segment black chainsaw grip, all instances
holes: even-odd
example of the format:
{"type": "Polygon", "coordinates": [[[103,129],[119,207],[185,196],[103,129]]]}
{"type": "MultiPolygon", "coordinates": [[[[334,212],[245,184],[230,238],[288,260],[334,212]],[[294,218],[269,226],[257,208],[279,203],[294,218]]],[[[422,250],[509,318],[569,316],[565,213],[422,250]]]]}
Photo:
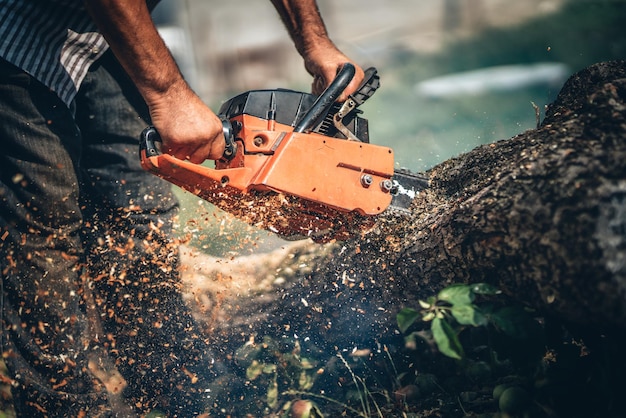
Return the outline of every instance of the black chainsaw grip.
{"type": "Polygon", "coordinates": [[[162,142],[160,136],[155,128],[150,126],[143,130],[140,136],[140,153],[145,150],[146,157],[150,157],[155,156],[160,154],[160,152],[156,145],[156,142],[162,142]]]}
{"type": "Polygon", "coordinates": [[[229,161],[233,159],[236,153],[237,147],[235,140],[236,130],[230,120],[227,117],[219,115],[221,120],[223,128],[223,133],[225,140],[225,148],[223,153],[222,160],[229,161]]]}
{"type": "MultiPolygon", "coordinates": [[[[160,153],[159,149],[156,144],[158,142],[163,142],[157,130],[152,125],[143,130],[140,136],[140,156],[142,151],[145,150],[146,157],[158,156],[160,153]]],[[[229,161],[235,156],[237,147],[234,139],[235,133],[232,124],[228,118],[220,117],[223,128],[223,133],[225,140],[225,147],[222,159],[229,161]]]]}
{"type": "Polygon", "coordinates": [[[356,72],[354,65],[350,63],[345,63],[331,84],[326,89],[316,100],[310,109],[303,116],[294,128],[294,132],[301,133],[312,129],[320,118],[327,113],[333,104],[350,83],[356,72]]]}

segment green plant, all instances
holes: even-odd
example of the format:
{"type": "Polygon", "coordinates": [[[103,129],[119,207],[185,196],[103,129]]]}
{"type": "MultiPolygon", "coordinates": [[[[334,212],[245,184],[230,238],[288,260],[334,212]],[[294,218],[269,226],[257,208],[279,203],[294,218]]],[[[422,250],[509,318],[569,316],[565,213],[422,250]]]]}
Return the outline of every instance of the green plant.
{"type": "MultiPolygon", "coordinates": [[[[360,410],[352,407],[346,403],[329,397],[324,395],[308,392],[293,390],[288,390],[282,394],[296,396],[305,396],[318,399],[340,406],[343,410],[353,414],[359,417],[367,418],[376,416],[380,418],[384,417],[382,410],[368,386],[364,378],[356,374],[346,358],[341,353],[337,353],[337,357],[348,371],[355,389],[346,396],[356,398],[360,404],[360,410]]],[[[389,400],[388,396],[384,397],[389,400]]]]}
{"type": "MultiPolygon", "coordinates": [[[[489,317],[474,303],[476,295],[495,295],[500,292],[492,286],[484,283],[470,285],[455,284],[443,289],[434,297],[430,297],[426,301],[418,300],[422,309],[418,311],[411,308],[404,308],[397,314],[397,322],[400,329],[404,334],[418,318],[431,323],[431,330],[433,338],[440,352],[446,356],[461,360],[464,356],[464,351],[458,337],[458,326],[472,326],[476,327],[488,325],[489,317]]],[[[408,338],[414,338],[413,333],[408,338]]]]}
{"type": "MultiPolygon", "coordinates": [[[[246,368],[246,378],[252,382],[259,382],[259,386],[265,386],[265,402],[270,409],[276,411],[281,402],[280,394],[303,394],[312,388],[318,372],[316,360],[302,356],[299,340],[294,341],[292,347],[281,345],[269,337],[265,337],[261,343],[250,341],[240,348],[236,354],[236,361],[246,368]]],[[[287,414],[292,406],[292,401],[287,401],[282,404],[280,416],[287,414]]],[[[310,403],[309,416],[323,416],[314,404],[310,403]]]]}
{"type": "MultiPolygon", "coordinates": [[[[329,359],[325,362],[316,360],[310,352],[302,348],[299,341],[279,342],[267,336],[261,342],[249,341],[237,350],[235,357],[238,364],[245,368],[247,380],[256,387],[258,399],[262,398],[265,410],[263,416],[278,418],[297,417],[320,418],[324,416],[320,407],[314,400],[332,409],[330,405],[333,404],[341,409],[345,413],[364,418],[385,416],[375,397],[381,397],[390,403],[390,397],[385,393],[373,393],[368,386],[366,379],[353,370],[353,366],[363,366],[361,357],[356,357],[353,364],[340,353],[335,354],[338,360],[345,368],[348,374],[344,383],[351,379],[352,383],[344,398],[334,398],[323,391],[312,391],[318,377],[325,374],[325,368],[329,367],[339,373],[335,367],[336,361],[329,359]],[[353,400],[359,405],[350,406],[353,400]],[[308,352],[309,356],[304,356],[302,352],[308,352]]],[[[385,355],[397,374],[386,345],[384,346],[385,355]]]]}
{"type": "MultiPolygon", "coordinates": [[[[441,353],[449,357],[459,360],[465,358],[465,352],[458,335],[468,327],[492,327],[497,331],[516,339],[537,339],[536,330],[538,324],[525,308],[515,305],[497,306],[493,301],[492,297],[501,294],[499,290],[485,282],[475,284],[454,284],[439,291],[437,295],[424,300],[419,300],[420,310],[409,308],[403,308],[397,315],[397,324],[402,333],[406,333],[419,317],[423,322],[430,322],[430,329],[433,339],[441,353]]],[[[414,340],[420,334],[413,332],[406,336],[407,341],[414,340]]]]}

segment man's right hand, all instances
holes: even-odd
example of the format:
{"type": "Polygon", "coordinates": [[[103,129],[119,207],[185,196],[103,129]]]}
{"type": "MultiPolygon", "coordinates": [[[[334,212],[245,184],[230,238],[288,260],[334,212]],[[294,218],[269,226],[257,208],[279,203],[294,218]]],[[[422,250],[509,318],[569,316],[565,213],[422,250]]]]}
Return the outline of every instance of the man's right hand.
{"type": "Polygon", "coordinates": [[[225,145],[222,123],[215,113],[203,103],[197,95],[189,88],[182,78],[180,83],[174,85],[161,95],[151,97],[148,103],[153,124],[157,130],[163,142],[162,151],[181,159],[185,159],[197,164],[202,163],[206,158],[215,160],[222,157],[225,145]]]}

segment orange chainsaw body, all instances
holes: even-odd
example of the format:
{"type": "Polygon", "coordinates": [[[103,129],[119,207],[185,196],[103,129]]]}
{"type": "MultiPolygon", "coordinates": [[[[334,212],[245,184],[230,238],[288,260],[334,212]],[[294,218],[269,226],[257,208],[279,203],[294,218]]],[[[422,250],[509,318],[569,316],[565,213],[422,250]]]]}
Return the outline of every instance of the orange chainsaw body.
{"type": "Polygon", "coordinates": [[[373,217],[384,211],[392,202],[394,166],[393,151],[389,148],[368,143],[367,120],[359,117],[356,107],[373,94],[379,84],[375,68],[368,69],[362,85],[342,105],[335,101],[354,76],[355,68],[347,62],[335,79],[320,96],[288,90],[256,90],[240,94],[223,104],[219,114],[222,119],[226,149],[223,158],[215,162],[215,166],[194,164],[159,152],[155,143],[161,140],[153,127],[142,132],[140,155],[143,168],[193,193],[250,224],[272,231],[286,238],[310,237],[316,241],[347,238],[356,231],[367,229],[373,224],[373,217]]]}
{"type": "Polygon", "coordinates": [[[392,196],[381,184],[393,176],[394,160],[393,151],[389,148],[361,142],[329,137],[315,133],[296,133],[290,126],[244,114],[234,117],[231,122],[241,127],[236,137],[237,149],[233,159],[216,161],[214,168],[181,160],[167,154],[148,156],[144,149],[141,156],[143,168],[191,192],[246,221],[276,232],[286,237],[326,235],[332,229],[331,236],[354,228],[354,223],[363,223],[365,217],[379,214],[389,206],[392,196]]]}

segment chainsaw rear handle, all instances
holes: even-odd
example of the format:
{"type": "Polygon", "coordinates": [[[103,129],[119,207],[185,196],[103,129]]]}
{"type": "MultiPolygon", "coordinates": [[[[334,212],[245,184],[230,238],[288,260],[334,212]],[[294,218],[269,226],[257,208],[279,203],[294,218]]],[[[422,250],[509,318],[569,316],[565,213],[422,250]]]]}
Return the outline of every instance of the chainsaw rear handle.
{"type": "MultiPolygon", "coordinates": [[[[142,131],[140,138],[140,154],[144,149],[146,157],[158,156],[161,153],[157,144],[157,142],[163,142],[158,132],[155,127],[149,126],[142,131]]],[[[220,117],[222,123],[224,139],[225,139],[225,147],[222,159],[229,161],[235,156],[237,147],[235,140],[235,133],[232,124],[228,118],[220,117]]]]}
{"type": "Polygon", "coordinates": [[[354,66],[350,63],[345,63],[333,81],[316,100],[310,109],[302,117],[297,123],[294,128],[294,132],[303,133],[314,128],[320,117],[326,114],[337,99],[350,83],[354,76],[356,71],[354,66]]]}

